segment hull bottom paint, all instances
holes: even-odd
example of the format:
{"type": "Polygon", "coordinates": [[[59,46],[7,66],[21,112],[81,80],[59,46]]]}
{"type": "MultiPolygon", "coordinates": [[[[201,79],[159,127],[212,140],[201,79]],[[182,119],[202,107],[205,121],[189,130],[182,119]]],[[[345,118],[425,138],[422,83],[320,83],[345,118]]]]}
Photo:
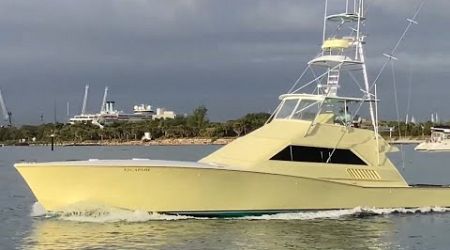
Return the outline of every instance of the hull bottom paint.
{"type": "Polygon", "coordinates": [[[365,187],[328,180],[250,171],[214,168],[155,166],[150,167],[94,166],[66,166],[20,163],[16,167],[25,180],[40,203],[47,211],[58,212],[77,204],[100,204],[123,209],[174,214],[214,217],[231,217],[289,212],[319,210],[350,209],[357,207],[380,208],[450,207],[450,188],[433,186],[403,187],[365,187]]]}

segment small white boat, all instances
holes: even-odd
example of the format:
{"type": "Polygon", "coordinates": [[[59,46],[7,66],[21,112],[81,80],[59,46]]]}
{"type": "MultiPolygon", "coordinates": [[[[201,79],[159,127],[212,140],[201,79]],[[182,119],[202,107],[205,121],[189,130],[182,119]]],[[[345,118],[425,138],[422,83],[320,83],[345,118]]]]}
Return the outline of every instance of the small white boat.
{"type": "Polygon", "coordinates": [[[448,126],[440,126],[438,127],[432,127],[431,130],[431,135],[430,139],[424,142],[419,144],[415,149],[415,150],[420,151],[450,151],[450,127],[448,126]]]}

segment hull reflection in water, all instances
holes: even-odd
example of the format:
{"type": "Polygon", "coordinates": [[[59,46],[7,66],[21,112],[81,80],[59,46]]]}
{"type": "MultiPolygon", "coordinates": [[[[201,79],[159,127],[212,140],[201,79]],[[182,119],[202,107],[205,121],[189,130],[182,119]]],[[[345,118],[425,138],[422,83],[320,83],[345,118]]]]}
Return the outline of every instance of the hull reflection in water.
{"type": "MultiPolygon", "coordinates": [[[[128,223],[124,222],[108,223],[85,223],[86,219],[76,220],[77,216],[69,216],[65,218],[55,217],[48,219],[35,219],[33,232],[29,237],[24,239],[22,246],[27,249],[32,249],[44,246],[55,249],[100,248],[104,249],[128,246],[134,249],[154,248],[163,249],[278,249],[282,248],[303,249],[309,249],[315,247],[330,249],[342,248],[343,241],[349,249],[368,248],[384,248],[389,247],[391,243],[385,239],[393,229],[393,224],[388,218],[380,217],[372,217],[362,220],[318,219],[320,223],[315,220],[290,220],[288,216],[300,218],[304,216],[300,214],[286,214],[286,220],[276,219],[272,220],[265,218],[259,221],[236,219],[186,219],[182,217],[176,221],[154,220],[144,223],[128,223]]],[[[128,216],[133,217],[133,212],[129,212],[128,216]]],[[[304,217],[313,217],[312,213],[304,217]]],[[[167,219],[172,220],[173,216],[167,219]]]]}
{"type": "Polygon", "coordinates": [[[209,219],[193,217],[153,214],[149,215],[138,211],[130,211],[100,207],[96,208],[91,207],[87,214],[83,215],[86,211],[66,210],[65,214],[47,216],[39,205],[35,204],[33,214],[41,216],[33,220],[33,229],[31,235],[23,239],[21,245],[23,249],[81,249],[95,248],[108,249],[123,248],[128,245],[133,249],[277,249],[285,248],[296,249],[341,249],[344,243],[346,249],[395,249],[402,245],[424,247],[422,239],[414,240],[408,236],[417,234],[409,230],[419,228],[425,232],[433,225],[426,221],[441,216],[445,219],[447,214],[428,216],[398,216],[397,213],[404,214],[416,213],[443,212],[448,210],[436,208],[433,210],[429,208],[413,209],[358,209],[292,213],[223,219],[213,218],[209,219]],[[403,234],[398,235],[399,229],[403,234]],[[91,212],[96,209],[96,213],[91,212]]]}

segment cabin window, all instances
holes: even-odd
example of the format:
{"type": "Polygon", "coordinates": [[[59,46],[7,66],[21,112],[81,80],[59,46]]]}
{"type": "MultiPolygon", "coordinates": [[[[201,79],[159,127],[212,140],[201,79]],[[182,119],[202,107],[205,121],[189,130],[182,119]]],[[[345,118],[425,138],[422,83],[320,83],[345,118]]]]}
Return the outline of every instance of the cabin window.
{"type": "Polygon", "coordinates": [[[350,150],[348,149],[338,149],[315,147],[298,146],[290,145],[285,148],[281,151],[272,157],[270,160],[289,161],[303,162],[326,163],[328,160],[328,163],[337,164],[365,165],[368,165],[350,150]]]}
{"type": "Polygon", "coordinates": [[[287,99],[283,102],[282,106],[276,116],[277,119],[289,119],[296,106],[298,102],[298,99],[287,99]]]}

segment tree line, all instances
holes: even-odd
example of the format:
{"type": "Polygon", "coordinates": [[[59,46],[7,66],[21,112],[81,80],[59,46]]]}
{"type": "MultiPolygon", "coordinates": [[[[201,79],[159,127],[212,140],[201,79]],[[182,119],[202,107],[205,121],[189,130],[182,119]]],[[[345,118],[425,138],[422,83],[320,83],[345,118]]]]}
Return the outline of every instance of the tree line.
{"type": "Polygon", "coordinates": [[[22,141],[40,143],[48,143],[53,134],[58,142],[62,142],[79,143],[89,141],[99,141],[103,140],[116,141],[120,142],[134,140],[140,140],[145,132],[150,132],[152,139],[167,138],[193,138],[197,137],[206,138],[212,138],[235,137],[244,135],[262,126],[271,115],[267,113],[250,113],[238,119],[221,122],[210,122],[207,116],[207,108],[204,106],[200,106],[194,109],[192,113],[186,116],[177,116],[173,119],[163,119],[147,120],[139,122],[118,122],[107,125],[102,129],[95,125],[91,124],[78,124],[50,123],[38,125],[24,125],[20,127],[6,126],[0,128],[0,142],[4,144],[14,144],[22,141]]]}
{"type": "Polygon", "coordinates": [[[431,134],[431,128],[435,126],[446,126],[450,125],[450,122],[434,123],[430,121],[417,123],[407,123],[403,121],[402,122],[394,121],[382,121],[379,123],[380,129],[380,133],[383,137],[388,138],[392,137],[393,139],[412,138],[416,138],[423,139],[427,137],[431,134]]]}
{"type": "MultiPolygon", "coordinates": [[[[6,126],[0,128],[0,143],[7,144],[13,144],[17,143],[21,140],[26,142],[45,143],[49,143],[51,135],[54,135],[57,142],[80,143],[88,141],[112,141],[121,142],[133,140],[140,140],[145,132],[150,132],[152,139],[175,138],[211,138],[238,137],[246,134],[264,125],[271,115],[267,113],[250,113],[238,119],[221,122],[213,122],[208,120],[207,113],[208,109],[204,106],[200,106],[194,109],[192,113],[186,116],[178,116],[173,119],[162,119],[148,120],[140,122],[117,122],[106,126],[102,129],[92,124],[78,124],[50,123],[38,125],[24,125],[20,127],[6,126]]],[[[386,138],[392,137],[393,139],[404,138],[418,138],[429,135],[431,127],[437,125],[430,122],[418,123],[413,124],[409,123],[392,121],[380,121],[380,134],[386,138]]]]}

